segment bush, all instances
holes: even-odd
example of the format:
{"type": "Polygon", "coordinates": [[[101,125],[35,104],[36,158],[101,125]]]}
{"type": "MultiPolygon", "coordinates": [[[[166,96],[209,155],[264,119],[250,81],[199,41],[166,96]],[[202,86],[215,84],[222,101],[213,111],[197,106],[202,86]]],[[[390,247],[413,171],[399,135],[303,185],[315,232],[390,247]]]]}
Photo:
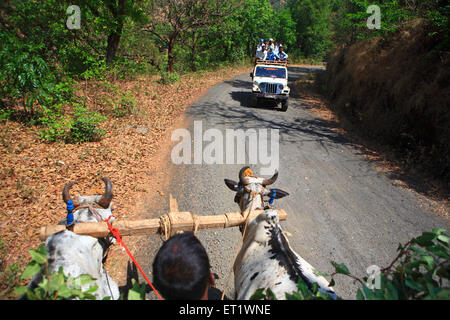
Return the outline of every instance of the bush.
{"type": "Polygon", "coordinates": [[[40,118],[41,122],[47,127],[39,131],[40,139],[50,142],[63,141],[69,143],[74,143],[95,141],[104,135],[104,130],[98,128],[98,124],[107,118],[95,112],[90,111],[86,106],[79,104],[74,104],[74,112],[73,117],[66,115],[62,115],[60,111],[56,111],[63,106],[59,104],[57,108],[46,109],[45,115],[40,118]]]}
{"type": "Polygon", "coordinates": [[[14,287],[19,283],[20,279],[20,268],[18,264],[14,264],[7,266],[5,257],[6,259],[5,241],[0,238],[0,299],[7,299],[12,298],[14,287]]]}
{"type": "Polygon", "coordinates": [[[112,111],[115,116],[118,117],[124,117],[129,115],[136,110],[136,102],[132,93],[128,92],[120,93],[120,97],[118,103],[114,106],[112,111]]]}
{"type": "Polygon", "coordinates": [[[70,123],[70,129],[68,139],[69,142],[85,142],[94,141],[104,135],[104,130],[97,128],[98,124],[107,118],[95,112],[90,111],[87,107],[79,104],[74,106],[74,116],[70,123]]]}
{"type": "Polygon", "coordinates": [[[64,141],[67,139],[68,132],[70,129],[70,117],[61,115],[63,104],[58,104],[50,108],[43,107],[43,112],[40,118],[39,117],[39,122],[47,127],[39,131],[39,134],[41,139],[49,142],[64,141]]]}
{"type": "Polygon", "coordinates": [[[49,88],[56,80],[54,76],[50,71],[46,62],[42,59],[38,53],[41,48],[30,44],[23,43],[14,37],[6,33],[0,33],[0,41],[2,44],[0,51],[0,100],[9,99],[16,105],[18,100],[23,107],[23,111],[28,118],[32,118],[36,112],[35,106],[36,102],[43,104],[48,96],[47,92],[49,88]]]}
{"type": "MultiPolygon", "coordinates": [[[[450,300],[449,282],[450,278],[450,253],[449,249],[450,237],[445,234],[445,229],[434,229],[430,232],[424,232],[421,236],[412,239],[403,245],[399,244],[397,257],[386,268],[380,269],[380,273],[375,280],[375,285],[369,284],[367,276],[361,279],[351,274],[346,265],[332,262],[335,271],[331,276],[330,287],[335,285],[334,276],[338,274],[344,275],[356,280],[361,284],[361,288],[357,290],[356,299],[363,300],[450,300]]],[[[331,299],[326,295],[320,293],[315,282],[310,290],[303,280],[299,278],[298,291],[286,294],[286,300],[324,300],[331,299]]],[[[266,299],[271,300],[276,300],[272,290],[261,288],[254,293],[251,299],[256,300],[266,299]]]]}
{"type": "MultiPolygon", "coordinates": [[[[97,298],[95,294],[99,286],[95,285],[91,285],[86,291],[81,288],[96,280],[89,275],[84,274],[74,278],[70,276],[66,276],[61,266],[57,272],[50,273],[48,269],[47,251],[43,245],[40,245],[38,250],[29,250],[32,260],[28,265],[21,275],[21,279],[28,279],[40,274],[42,279],[35,289],[31,289],[25,286],[18,286],[15,290],[15,294],[20,296],[23,295],[30,300],[58,300],[67,299],[94,300],[97,298]]],[[[111,297],[107,297],[103,300],[109,300],[111,297]]]]}
{"type": "Polygon", "coordinates": [[[162,71],[164,72],[160,72],[161,79],[160,77],[159,83],[164,84],[172,84],[178,81],[180,78],[179,74],[175,72],[171,73],[171,72],[162,71]]]}

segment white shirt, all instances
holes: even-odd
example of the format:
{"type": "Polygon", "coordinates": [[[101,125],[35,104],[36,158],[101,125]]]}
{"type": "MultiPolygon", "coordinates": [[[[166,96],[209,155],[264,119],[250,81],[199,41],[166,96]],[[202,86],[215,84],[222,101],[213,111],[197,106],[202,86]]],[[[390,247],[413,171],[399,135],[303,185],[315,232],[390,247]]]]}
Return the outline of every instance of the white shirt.
{"type": "Polygon", "coordinates": [[[257,47],[256,54],[256,58],[259,59],[264,59],[264,56],[263,49],[262,45],[258,45],[257,47]]]}
{"type": "Polygon", "coordinates": [[[280,46],[276,45],[273,50],[274,54],[278,55],[279,51],[279,47],[280,46]]]}
{"type": "Polygon", "coordinates": [[[280,52],[279,51],[278,56],[280,59],[281,60],[286,60],[288,59],[288,55],[284,52],[280,52]]]}
{"type": "Polygon", "coordinates": [[[257,51],[256,56],[257,59],[265,60],[267,56],[267,51],[257,51]]]}

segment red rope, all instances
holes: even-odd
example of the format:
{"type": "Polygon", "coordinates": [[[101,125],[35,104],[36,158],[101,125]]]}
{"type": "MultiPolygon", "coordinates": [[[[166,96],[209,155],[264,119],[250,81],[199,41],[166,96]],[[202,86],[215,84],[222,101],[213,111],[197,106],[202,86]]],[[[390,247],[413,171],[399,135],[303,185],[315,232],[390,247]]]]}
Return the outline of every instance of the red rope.
{"type": "Polygon", "coordinates": [[[109,219],[113,216],[111,215],[105,220],[107,224],[109,229],[114,236],[117,240],[120,245],[124,248],[131,259],[136,266],[144,277],[147,282],[151,287],[159,299],[159,300],[163,300],[144,272],[140,266],[127,247],[122,240],[122,236],[120,233],[118,228],[114,228],[109,222],[109,219]]]}

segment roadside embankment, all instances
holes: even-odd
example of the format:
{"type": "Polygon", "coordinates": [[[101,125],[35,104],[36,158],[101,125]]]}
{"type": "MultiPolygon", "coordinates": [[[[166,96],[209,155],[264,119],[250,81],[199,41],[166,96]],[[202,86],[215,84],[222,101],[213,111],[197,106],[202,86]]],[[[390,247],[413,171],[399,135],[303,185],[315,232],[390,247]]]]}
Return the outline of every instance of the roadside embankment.
{"type": "Polygon", "coordinates": [[[418,20],[384,39],[380,37],[361,40],[350,46],[337,50],[328,63],[325,81],[331,108],[337,115],[343,127],[377,143],[391,148],[400,159],[405,168],[424,173],[443,182],[448,191],[450,179],[450,53],[437,46],[439,39],[432,38],[426,25],[418,20]]]}

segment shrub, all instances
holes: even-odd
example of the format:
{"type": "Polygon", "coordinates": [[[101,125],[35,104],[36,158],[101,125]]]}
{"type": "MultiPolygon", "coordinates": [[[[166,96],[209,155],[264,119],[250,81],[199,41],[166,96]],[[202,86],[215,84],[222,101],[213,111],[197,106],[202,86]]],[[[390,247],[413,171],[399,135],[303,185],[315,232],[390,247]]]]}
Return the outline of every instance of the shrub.
{"type": "Polygon", "coordinates": [[[86,106],[77,103],[74,107],[74,115],[70,122],[70,130],[68,136],[68,142],[85,142],[94,141],[104,135],[104,130],[98,128],[98,124],[107,118],[95,112],[90,111],[86,106]]]}
{"type": "Polygon", "coordinates": [[[61,115],[63,106],[62,104],[54,104],[51,108],[43,107],[43,111],[38,121],[46,127],[39,131],[40,138],[49,142],[62,141],[66,139],[68,132],[70,128],[70,117],[61,115]]]}
{"type": "Polygon", "coordinates": [[[179,74],[175,72],[171,73],[172,72],[167,72],[163,71],[165,72],[160,72],[161,79],[160,77],[159,83],[164,84],[172,84],[178,81],[180,78],[179,74]]]}
{"type": "Polygon", "coordinates": [[[119,100],[115,106],[114,106],[112,111],[115,116],[118,117],[124,117],[129,115],[136,110],[136,102],[132,93],[128,92],[124,92],[126,93],[121,93],[120,96],[119,100]]]}
{"type": "Polygon", "coordinates": [[[95,141],[104,135],[104,131],[98,128],[98,124],[107,118],[95,112],[90,111],[86,106],[76,103],[74,106],[74,112],[73,117],[66,115],[62,115],[62,105],[60,104],[53,106],[53,108],[44,108],[44,113],[39,119],[42,124],[46,127],[40,130],[39,133],[41,139],[50,142],[62,141],[70,143],[86,142],[95,141]]]}
{"type": "MultiPolygon", "coordinates": [[[[96,280],[89,275],[84,274],[74,278],[70,276],[66,276],[61,266],[57,272],[50,273],[48,269],[47,251],[43,245],[40,245],[38,250],[29,250],[32,260],[28,265],[21,275],[21,279],[28,279],[40,274],[42,279],[35,289],[31,289],[25,286],[18,286],[15,290],[15,294],[20,296],[23,295],[30,300],[56,300],[69,299],[94,300],[97,298],[95,294],[99,286],[93,285],[86,290],[82,290],[82,287],[96,280]]],[[[109,301],[109,296],[104,299],[109,301]]]]}
{"type": "Polygon", "coordinates": [[[64,141],[68,138],[68,132],[70,129],[70,117],[64,116],[59,116],[61,117],[54,118],[45,123],[46,124],[46,128],[39,131],[39,134],[41,139],[49,142],[64,141]]]}
{"type": "Polygon", "coordinates": [[[6,259],[5,241],[0,238],[0,299],[12,298],[13,292],[15,287],[19,283],[20,273],[20,268],[18,264],[14,264],[7,266],[5,261],[6,259]]]}
{"type": "MultiPolygon", "coordinates": [[[[356,299],[361,300],[427,300],[450,299],[450,288],[448,287],[450,278],[450,254],[449,247],[450,237],[445,234],[445,229],[434,228],[431,232],[424,232],[421,236],[412,239],[403,245],[399,244],[397,257],[392,261],[388,267],[381,269],[379,274],[375,280],[375,285],[369,284],[367,276],[361,279],[351,274],[346,265],[332,262],[335,271],[331,276],[330,286],[335,286],[334,276],[338,274],[344,275],[356,280],[361,284],[361,288],[357,290],[356,299]]],[[[312,285],[312,289],[308,290],[306,283],[299,278],[298,291],[286,294],[286,299],[301,300],[329,299],[329,297],[319,292],[316,282],[312,285]]],[[[261,288],[254,293],[251,299],[256,300],[267,299],[272,300],[276,299],[272,291],[268,289],[261,288]]]]}

